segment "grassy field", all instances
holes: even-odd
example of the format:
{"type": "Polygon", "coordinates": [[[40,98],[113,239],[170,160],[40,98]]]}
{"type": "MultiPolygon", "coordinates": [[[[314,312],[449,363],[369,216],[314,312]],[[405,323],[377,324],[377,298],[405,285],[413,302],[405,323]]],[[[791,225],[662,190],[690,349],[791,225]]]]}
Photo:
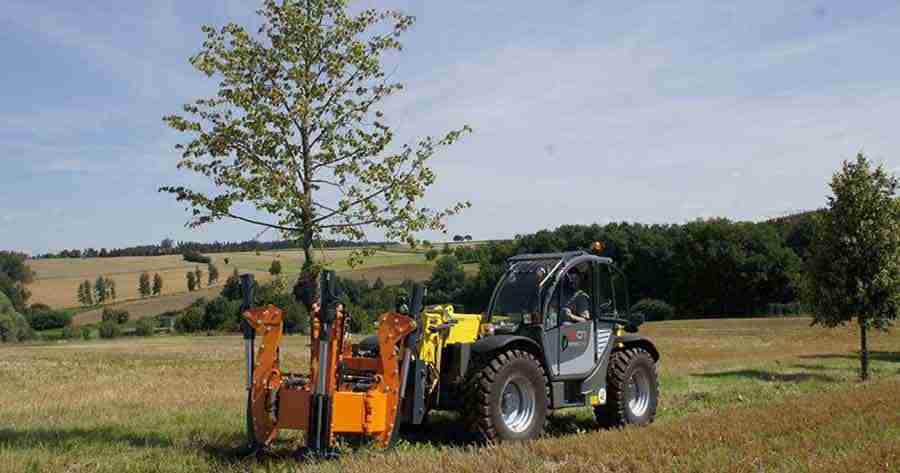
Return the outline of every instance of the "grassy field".
{"type": "MultiPolygon", "coordinates": [[[[808,318],[660,322],[646,325],[643,332],[654,339],[663,355],[661,370],[661,406],[657,423],[649,428],[597,431],[587,409],[552,414],[545,438],[522,444],[481,447],[459,444],[454,414],[436,413],[422,432],[405,438],[394,452],[357,451],[334,462],[304,466],[304,471],[353,472],[439,471],[460,472],[526,471],[611,471],[634,472],[677,471],[795,471],[802,472],[899,471],[900,463],[900,336],[895,332],[871,337],[873,382],[856,382],[856,333],[849,329],[808,328],[808,318]]],[[[262,459],[242,457],[242,354],[240,337],[163,337],[0,347],[0,472],[59,471],[296,471],[298,465],[289,455],[299,442],[298,435],[286,435],[276,446],[276,454],[262,459]]],[[[290,337],[285,352],[288,368],[305,372],[308,359],[307,338],[290,337]]]]}
{"type": "MultiPolygon", "coordinates": [[[[29,265],[36,273],[35,281],[28,286],[32,293],[31,303],[44,303],[55,308],[77,307],[77,289],[84,279],[92,282],[99,276],[107,276],[115,281],[119,305],[138,317],[157,315],[156,308],[163,307],[167,310],[182,308],[200,296],[210,296],[216,289],[209,289],[203,294],[186,294],[186,272],[198,267],[206,273],[206,266],[184,261],[180,255],[168,256],[30,260],[29,265]],[[164,281],[163,297],[140,301],[138,286],[139,275],[145,271],[160,274],[164,281]]],[[[316,256],[329,267],[356,279],[365,278],[372,281],[381,276],[389,283],[399,282],[408,277],[418,280],[429,278],[433,266],[420,252],[378,251],[360,267],[350,268],[346,261],[351,249],[316,250],[316,256]]],[[[277,251],[213,254],[209,255],[220,272],[220,285],[235,270],[254,273],[259,281],[269,277],[268,270],[273,260],[281,261],[284,274],[293,275],[299,273],[304,255],[298,250],[277,251]]],[[[77,317],[78,321],[93,320],[100,311],[96,311],[77,317]]]]}

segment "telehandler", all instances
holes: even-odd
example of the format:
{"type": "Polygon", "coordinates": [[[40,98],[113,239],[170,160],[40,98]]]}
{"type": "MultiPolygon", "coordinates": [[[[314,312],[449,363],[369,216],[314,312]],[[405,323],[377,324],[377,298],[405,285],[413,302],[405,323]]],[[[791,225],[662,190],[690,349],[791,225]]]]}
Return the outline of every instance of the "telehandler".
{"type": "Polygon", "coordinates": [[[644,318],[640,314],[622,315],[628,303],[624,276],[610,259],[581,251],[560,253],[528,254],[511,257],[484,314],[455,313],[452,304],[423,307],[425,288],[416,284],[404,309],[380,315],[377,334],[354,344],[349,340],[350,317],[339,303],[334,272],[322,271],[319,296],[311,318],[311,364],[308,376],[281,370],[282,312],[274,306],[251,308],[250,277],[244,277],[244,332],[247,362],[247,433],[253,447],[267,447],[282,429],[299,429],[307,432],[303,455],[334,456],[336,435],[353,434],[371,439],[379,447],[389,447],[397,438],[401,426],[422,424],[430,410],[458,410],[468,430],[485,442],[533,439],[542,434],[549,409],[592,407],[599,426],[646,425],[654,420],[658,401],[658,351],[652,342],[636,333],[644,318]]]}

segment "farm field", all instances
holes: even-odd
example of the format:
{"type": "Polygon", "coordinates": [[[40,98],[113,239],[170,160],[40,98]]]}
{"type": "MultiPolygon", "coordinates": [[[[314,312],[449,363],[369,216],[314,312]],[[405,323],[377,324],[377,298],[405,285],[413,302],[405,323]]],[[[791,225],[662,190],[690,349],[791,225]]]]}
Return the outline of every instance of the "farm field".
{"type": "MultiPolygon", "coordinates": [[[[36,273],[35,281],[27,287],[32,293],[31,303],[45,303],[54,308],[78,307],[77,288],[85,280],[93,281],[99,276],[107,276],[115,281],[118,304],[127,310],[146,312],[152,304],[147,300],[139,300],[138,281],[141,273],[146,271],[152,275],[158,273],[164,278],[163,295],[154,304],[169,307],[188,299],[188,303],[173,308],[181,308],[200,296],[186,293],[186,272],[198,267],[206,273],[206,265],[187,262],[179,254],[153,257],[134,257],[31,260],[28,264],[36,273]]],[[[378,251],[361,266],[351,269],[347,264],[346,259],[352,249],[329,249],[316,252],[318,257],[327,262],[327,266],[356,279],[366,278],[372,281],[383,274],[391,283],[405,280],[401,273],[409,273],[413,279],[422,280],[430,276],[432,263],[426,261],[423,254],[414,252],[388,251],[378,251]],[[393,266],[401,266],[404,270],[396,270],[393,266]]],[[[220,271],[220,286],[234,270],[253,273],[261,281],[269,277],[268,270],[273,260],[281,261],[284,275],[299,274],[303,259],[303,251],[295,250],[261,252],[258,256],[255,252],[209,254],[220,271]]]]}
{"type": "MultiPolygon", "coordinates": [[[[443,471],[626,471],[631,472],[692,471],[898,471],[900,464],[900,336],[896,331],[871,336],[873,382],[856,382],[855,330],[810,328],[808,318],[711,320],[650,323],[641,331],[655,341],[661,350],[661,405],[657,423],[649,428],[595,431],[589,410],[564,411],[551,416],[546,437],[534,442],[485,447],[459,444],[453,413],[433,413],[428,428],[404,438],[395,452],[360,451],[343,456],[339,461],[305,466],[304,471],[350,472],[443,471]]],[[[8,346],[0,347],[0,472],[41,471],[296,471],[298,464],[289,457],[299,440],[297,435],[283,435],[274,455],[263,459],[241,457],[243,419],[242,344],[239,337],[171,337],[8,346]]],[[[290,336],[284,354],[289,369],[305,372],[308,359],[307,337],[290,336]]]]}

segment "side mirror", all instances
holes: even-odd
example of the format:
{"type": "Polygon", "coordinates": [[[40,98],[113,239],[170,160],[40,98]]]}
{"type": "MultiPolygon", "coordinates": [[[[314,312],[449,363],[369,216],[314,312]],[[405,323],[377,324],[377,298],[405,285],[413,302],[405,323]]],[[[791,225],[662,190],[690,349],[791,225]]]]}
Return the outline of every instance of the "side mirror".
{"type": "Polygon", "coordinates": [[[613,300],[609,300],[605,302],[601,304],[600,303],[599,310],[600,314],[610,313],[609,312],[613,305],[613,300]]]}

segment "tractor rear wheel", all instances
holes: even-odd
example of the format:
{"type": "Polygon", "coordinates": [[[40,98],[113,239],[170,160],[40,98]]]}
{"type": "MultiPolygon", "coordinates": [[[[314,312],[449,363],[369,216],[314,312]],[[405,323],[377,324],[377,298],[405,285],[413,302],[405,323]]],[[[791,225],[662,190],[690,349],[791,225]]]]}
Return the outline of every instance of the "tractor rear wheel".
{"type": "Polygon", "coordinates": [[[523,440],[539,437],[543,433],[547,412],[547,395],[546,380],[543,368],[536,358],[529,353],[521,350],[510,350],[496,354],[491,358],[482,360],[471,370],[465,386],[463,413],[467,429],[479,436],[479,440],[491,442],[523,440]]]}
{"type": "Polygon", "coordinates": [[[594,407],[595,416],[599,424],[606,427],[622,427],[628,425],[648,425],[654,420],[658,403],[659,390],[656,364],[650,353],[641,348],[632,348],[612,353],[607,374],[607,404],[594,407]]]}

